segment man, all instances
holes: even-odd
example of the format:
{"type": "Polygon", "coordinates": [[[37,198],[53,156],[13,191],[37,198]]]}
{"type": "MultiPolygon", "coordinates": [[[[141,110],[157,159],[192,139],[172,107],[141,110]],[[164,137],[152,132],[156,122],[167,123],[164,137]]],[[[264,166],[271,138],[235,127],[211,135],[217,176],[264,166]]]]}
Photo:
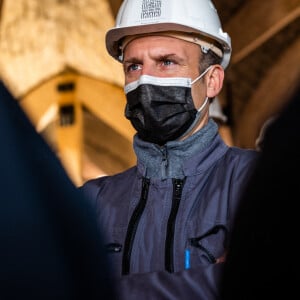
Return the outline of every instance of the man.
{"type": "Polygon", "coordinates": [[[32,125],[17,102],[0,79],[0,136],[1,142],[0,163],[2,172],[0,180],[1,197],[0,220],[0,298],[4,300],[9,299],[29,299],[33,300],[44,299],[83,299],[116,299],[113,289],[103,244],[101,231],[98,230],[95,213],[90,206],[69,179],[58,159],[32,125]]]}
{"type": "Polygon", "coordinates": [[[224,70],[230,61],[231,47],[229,36],[223,32],[215,8],[209,0],[190,0],[154,1],[128,0],[123,2],[117,17],[116,27],[107,32],[106,43],[108,53],[123,64],[125,76],[125,91],[127,99],[125,114],[137,131],[133,144],[137,157],[137,165],[122,173],[88,181],[82,188],[95,205],[101,226],[105,231],[107,248],[111,255],[111,265],[120,282],[120,298],[129,299],[214,299],[218,297],[218,285],[226,250],[226,242],[231,229],[231,222],[236,210],[239,195],[250,173],[251,167],[257,155],[255,151],[230,148],[220,138],[217,125],[209,116],[209,103],[221,92],[224,76],[224,70]]]}
{"type": "Polygon", "coordinates": [[[297,258],[300,248],[297,239],[299,232],[299,224],[298,220],[299,214],[298,205],[299,179],[300,159],[299,155],[300,131],[299,125],[300,105],[300,87],[297,88],[293,96],[280,113],[273,118],[264,129],[264,133],[260,143],[262,153],[256,167],[242,197],[236,216],[223,276],[222,300],[283,299],[293,299],[299,292],[299,278],[298,274],[300,265],[297,258]]]}

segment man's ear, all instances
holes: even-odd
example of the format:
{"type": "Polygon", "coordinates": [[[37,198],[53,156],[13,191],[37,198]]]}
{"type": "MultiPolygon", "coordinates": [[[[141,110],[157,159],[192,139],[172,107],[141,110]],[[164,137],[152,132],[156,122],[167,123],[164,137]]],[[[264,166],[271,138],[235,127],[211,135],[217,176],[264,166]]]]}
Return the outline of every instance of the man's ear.
{"type": "Polygon", "coordinates": [[[208,98],[212,98],[218,95],[220,92],[223,86],[224,74],[224,69],[219,65],[214,65],[213,67],[208,73],[206,77],[207,79],[207,96],[208,98]]]}

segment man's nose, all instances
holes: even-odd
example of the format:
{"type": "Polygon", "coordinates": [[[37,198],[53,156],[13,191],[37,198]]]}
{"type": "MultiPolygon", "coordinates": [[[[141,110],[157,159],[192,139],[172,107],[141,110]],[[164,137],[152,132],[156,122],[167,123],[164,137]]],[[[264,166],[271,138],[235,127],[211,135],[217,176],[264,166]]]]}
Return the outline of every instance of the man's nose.
{"type": "Polygon", "coordinates": [[[155,76],[157,75],[155,71],[155,67],[150,63],[144,62],[142,67],[141,74],[142,75],[146,75],[155,76]]]}

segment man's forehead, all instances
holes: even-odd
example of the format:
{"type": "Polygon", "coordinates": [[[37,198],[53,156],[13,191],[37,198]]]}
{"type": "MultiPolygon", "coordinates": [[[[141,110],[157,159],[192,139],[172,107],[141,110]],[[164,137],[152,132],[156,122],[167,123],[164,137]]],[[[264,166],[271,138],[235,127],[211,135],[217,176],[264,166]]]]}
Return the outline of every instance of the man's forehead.
{"type": "Polygon", "coordinates": [[[156,35],[148,36],[139,36],[129,41],[124,49],[124,54],[133,53],[143,53],[146,51],[157,55],[166,56],[174,56],[188,52],[192,51],[196,51],[192,49],[201,49],[195,44],[189,43],[189,42],[172,37],[156,35]]]}
{"type": "MultiPolygon", "coordinates": [[[[222,50],[217,47],[211,43],[211,40],[206,40],[208,39],[198,35],[192,34],[183,33],[179,32],[167,31],[166,32],[146,33],[148,34],[134,35],[125,37],[122,41],[120,47],[123,53],[128,44],[129,44],[133,41],[139,39],[145,39],[152,42],[154,39],[158,39],[162,42],[165,38],[169,42],[175,44],[186,44],[187,47],[192,45],[196,45],[200,46],[203,52],[207,52],[209,48],[219,56],[222,57],[223,55],[222,50]]],[[[151,47],[151,44],[148,45],[151,47]]]]}

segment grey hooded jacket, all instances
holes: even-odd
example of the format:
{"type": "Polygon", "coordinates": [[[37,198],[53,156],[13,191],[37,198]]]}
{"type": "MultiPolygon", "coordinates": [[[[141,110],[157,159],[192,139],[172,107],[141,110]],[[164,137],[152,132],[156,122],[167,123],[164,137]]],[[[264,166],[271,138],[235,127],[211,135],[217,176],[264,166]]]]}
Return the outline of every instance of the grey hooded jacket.
{"type": "Polygon", "coordinates": [[[115,274],[121,299],[206,299],[218,299],[218,285],[222,271],[222,259],[226,253],[226,248],[238,202],[239,197],[251,173],[258,154],[256,151],[229,147],[224,143],[219,135],[216,123],[211,119],[206,126],[184,141],[172,141],[162,147],[142,141],[136,135],[134,139],[134,148],[138,158],[137,165],[119,174],[97,178],[89,181],[83,185],[82,189],[93,203],[98,216],[99,224],[105,235],[107,250],[110,254],[110,265],[115,274]]]}

